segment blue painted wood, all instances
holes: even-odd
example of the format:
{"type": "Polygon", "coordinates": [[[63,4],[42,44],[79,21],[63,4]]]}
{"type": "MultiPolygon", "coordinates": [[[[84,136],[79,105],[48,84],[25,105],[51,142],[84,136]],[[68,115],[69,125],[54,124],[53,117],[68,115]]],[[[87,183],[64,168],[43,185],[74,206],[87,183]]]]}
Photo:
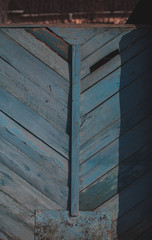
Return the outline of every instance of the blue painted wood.
{"type": "MultiPolygon", "coordinates": [[[[150,74],[152,69],[148,69],[147,72],[140,77],[134,81],[129,85],[110,98],[92,111],[81,118],[80,144],[83,144],[88,140],[112,124],[116,121],[120,119],[120,121],[124,121],[125,119],[129,119],[128,114],[133,115],[132,117],[132,122],[135,117],[136,117],[138,122],[140,118],[140,112],[144,117],[144,112],[147,111],[151,112],[151,106],[150,108],[151,100],[151,79],[150,74]],[[122,95],[124,99],[129,99],[125,102],[124,100],[123,107],[124,109],[122,113],[121,108],[121,102],[120,98],[122,95]],[[145,103],[142,103],[148,96],[149,98],[145,104],[146,104],[142,112],[141,106],[137,106],[145,103]],[[92,127],[94,123],[95,128],[92,128],[92,127]],[[138,95],[133,93],[138,92],[138,95]],[[122,120],[122,117],[124,117],[124,120],[122,120]],[[137,116],[133,116],[136,114],[137,114],[137,116]],[[132,113],[128,112],[132,111],[132,113]],[[149,88],[146,87],[149,86],[149,88]],[[87,130],[90,129],[90,131],[87,130]]],[[[127,120],[125,125],[126,128],[127,126],[127,120]]],[[[125,131],[121,129],[121,133],[125,131]]]]}
{"type": "MultiPolygon", "coordinates": [[[[148,151],[147,147],[151,149],[151,138],[149,134],[151,131],[150,121],[151,123],[151,117],[150,117],[138,125],[137,124],[138,130],[132,129],[132,131],[129,131],[130,135],[128,134],[121,136],[125,139],[121,141],[121,150],[122,158],[125,151],[129,156],[123,160],[126,160],[119,164],[119,166],[114,167],[109,173],[109,171],[96,181],[92,183],[89,187],[83,190],[80,194],[80,209],[85,210],[97,208],[101,203],[107,200],[113,195],[117,193],[118,189],[117,190],[118,182],[118,171],[119,173],[119,189],[122,189],[129,184],[128,182],[132,183],[134,178],[137,178],[143,174],[147,171],[152,168],[151,155],[148,151]],[[144,145],[146,144],[145,150],[143,154],[140,154],[136,149],[138,145],[142,140],[144,145]],[[132,156],[131,153],[130,155],[131,151],[135,152],[132,156]],[[110,195],[105,196],[107,191],[110,195]],[[119,172],[119,168],[121,168],[121,172],[119,172]],[[123,176],[125,180],[123,182],[123,176]],[[95,202],[95,196],[97,197],[95,202]],[[133,146],[134,141],[136,142],[133,146]],[[133,141],[134,137],[135,140],[133,141]],[[125,177],[126,174],[126,179],[125,177]]],[[[117,148],[117,153],[119,153],[119,148],[117,148]]],[[[141,148],[141,152],[143,151],[141,148]]]]}
{"type": "MultiPolygon", "coordinates": [[[[152,171],[148,171],[142,178],[136,179],[138,180],[134,182],[117,194],[115,195],[107,201],[100,205],[96,210],[103,211],[111,209],[111,210],[113,213],[113,224],[117,224],[117,219],[122,216],[126,213],[130,211],[136,206],[138,205],[146,199],[150,198],[152,194],[152,189],[149,184],[152,180],[152,171]],[[120,208],[119,202],[119,198],[123,199],[123,205],[126,207],[121,208],[119,212],[119,208],[120,208]],[[131,201],[127,201],[129,200],[130,197],[131,199],[131,201]],[[142,192],[141,190],[142,188],[142,192]]],[[[114,227],[113,230],[116,231],[117,229],[114,230],[114,227]]]]}
{"type": "Polygon", "coordinates": [[[69,61],[69,44],[53,32],[51,31],[47,28],[43,28],[39,27],[41,28],[25,28],[27,32],[31,33],[33,35],[38,39],[43,42],[53,50],[56,52],[63,58],[67,61],[69,61]]]}
{"type": "MultiPolygon", "coordinates": [[[[151,65],[150,60],[152,52],[152,47],[147,45],[147,49],[146,50],[142,52],[123,66],[123,80],[120,84],[121,72],[121,68],[120,68],[113,72],[105,78],[94,85],[86,91],[85,92],[81,94],[80,115],[83,116],[92,110],[121,89],[125,87],[126,86],[145,72],[151,65]],[[135,66],[136,69],[131,74],[132,68],[129,66],[135,66]],[[142,68],[139,68],[136,66],[140,65],[143,61],[142,68]],[[105,89],[102,92],[101,89],[105,89]]],[[[149,45],[151,45],[151,38],[149,41],[149,45]]]]}
{"type": "Polygon", "coordinates": [[[55,33],[67,42],[72,45],[73,44],[82,44],[89,40],[91,38],[95,35],[100,31],[101,31],[101,28],[97,27],[91,28],[93,27],[85,26],[80,26],[79,28],[75,27],[66,27],[68,26],[62,27],[52,27],[54,26],[48,28],[55,33]]]}
{"type": "Polygon", "coordinates": [[[50,211],[46,210],[44,211],[37,211],[36,214],[36,220],[35,239],[37,240],[48,239],[46,238],[51,239],[53,234],[54,239],[58,240],[61,239],[65,240],[70,239],[92,239],[97,240],[95,239],[110,240],[111,238],[111,228],[112,212],[108,211],[102,212],[79,212],[79,216],[75,217],[69,217],[69,212],[65,211],[64,212],[58,211],[50,211]]]}
{"type": "Polygon", "coordinates": [[[68,135],[67,135],[61,131],[55,126],[43,118],[37,113],[28,107],[8,92],[6,91],[2,88],[0,88],[0,109],[5,113],[9,115],[17,122],[23,126],[29,131],[40,139],[44,142],[49,146],[64,156],[68,159],[69,155],[68,149],[69,147],[69,139],[68,135]]]}
{"type": "Polygon", "coordinates": [[[71,211],[70,213],[72,217],[78,216],[79,210],[79,141],[80,121],[80,45],[73,45],[72,48],[72,118],[71,147],[71,211]]]}
{"type": "MultiPolygon", "coordinates": [[[[80,189],[82,189],[86,187],[90,184],[95,181],[111,169],[118,164],[120,164],[123,159],[118,155],[119,151],[117,143],[119,141],[115,140],[116,143],[112,143],[98,153],[96,154],[80,165],[80,189]]],[[[151,97],[151,102],[147,101],[143,102],[146,104],[141,104],[140,107],[133,111],[123,118],[122,119],[123,122],[125,127],[122,129],[120,137],[124,134],[128,134],[126,132],[141,121],[148,117],[151,112],[152,99],[151,97]],[[131,123],[132,125],[129,124],[131,123]]],[[[140,144],[139,147],[141,147],[140,144]]],[[[129,150],[128,153],[129,155],[129,150]]]]}
{"type": "MultiPolygon", "coordinates": [[[[94,27],[50,27],[7,29],[1,30],[0,37],[0,122],[0,207],[2,227],[0,225],[0,238],[4,239],[15,238],[21,240],[21,232],[27,238],[33,239],[33,214],[35,209],[39,209],[37,218],[40,219],[41,209],[63,210],[70,209],[69,200],[69,164],[68,160],[70,155],[69,140],[71,135],[69,122],[72,118],[72,159],[80,160],[80,169],[78,164],[72,168],[74,182],[70,185],[76,188],[71,199],[77,199],[76,204],[73,209],[79,208],[78,200],[79,196],[78,185],[80,192],[80,210],[110,210],[113,214],[112,234],[111,238],[123,240],[134,238],[138,239],[140,235],[146,236],[151,226],[151,209],[150,205],[152,194],[148,184],[151,180],[151,145],[152,139],[151,118],[152,114],[151,107],[152,100],[151,89],[151,60],[152,52],[151,41],[152,37],[151,29],[137,29],[133,27],[114,28],[94,27]],[[70,44],[81,44],[81,70],[80,66],[80,52],[77,64],[73,53],[73,67],[72,71],[74,76],[76,63],[81,72],[81,100],[79,103],[80,91],[80,81],[78,86],[74,84],[72,88],[74,99],[72,103],[69,77],[71,64],[70,51],[70,44]],[[90,67],[118,48],[121,53],[91,73],[90,67]],[[74,90],[78,87],[79,95],[77,102],[74,90]],[[76,115],[79,123],[77,127],[74,123],[76,115]],[[79,104],[81,108],[81,120],[79,114],[79,104]],[[71,104],[74,112],[71,113],[71,104]],[[81,124],[79,141],[79,128],[81,124]]],[[[66,224],[70,224],[76,217],[68,218],[66,212],[56,212],[67,220],[66,224]]],[[[43,211],[45,221],[51,219],[52,212],[43,211]]],[[[107,220],[106,226],[109,226],[111,218],[107,220]]],[[[42,239],[48,238],[44,232],[42,239]]],[[[89,213],[95,215],[99,217],[98,213],[89,213]]],[[[72,229],[71,225],[66,227],[72,229]]],[[[83,217],[88,215],[83,213],[83,217]]],[[[62,221],[60,221],[60,231],[62,221]]]]}
{"type": "MultiPolygon", "coordinates": [[[[81,80],[81,92],[84,92],[86,89],[90,87],[121,66],[122,63],[121,60],[125,61],[119,57],[123,54],[128,60],[132,53],[133,56],[137,43],[139,50],[140,48],[139,44],[141,40],[139,40],[145,36],[145,35],[149,33],[149,30],[145,29],[143,30],[139,29],[130,31],[126,31],[126,29],[122,29],[122,33],[120,34],[109,42],[104,45],[98,50],[99,52],[99,56],[98,60],[105,57],[112,52],[117,49],[119,49],[120,53],[120,54],[113,58],[103,66],[98,68],[97,70],[91,73],[85,77],[81,80]],[[125,38],[125,42],[120,48],[120,42],[124,40],[122,39],[125,38]],[[133,52],[129,50],[131,46],[132,49],[132,44],[134,44],[133,52]],[[129,56],[128,55],[128,51],[130,52],[129,56]],[[126,37],[129,35],[131,37],[126,37]]],[[[93,57],[95,63],[97,62],[96,55],[96,51],[94,54],[95,56],[88,56],[88,59],[86,66],[84,65],[88,72],[90,72],[90,67],[88,67],[93,65],[93,62],[91,65],[90,62],[92,58],[93,57]]],[[[83,60],[82,63],[83,65],[83,60]]]]}
{"type": "MultiPolygon", "coordinates": [[[[23,29],[3,29],[0,31],[6,34],[11,38],[18,43],[28,51],[38,58],[39,59],[56,72],[60,74],[62,76],[69,81],[69,70],[68,63],[62,58],[57,54],[59,52],[55,52],[46,45],[45,46],[45,42],[39,40],[31,34],[26,31],[23,29]]],[[[57,35],[54,41],[54,42],[58,40],[57,35]]],[[[42,33],[40,33],[40,36],[42,36],[42,33]]]]}
{"type": "MultiPolygon", "coordinates": [[[[119,48],[119,43],[123,36],[125,36],[125,38],[128,33],[132,32],[132,38],[127,39],[127,43],[130,44],[130,42],[135,41],[135,39],[139,39],[144,33],[144,32],[149,31],[145,29],[143,30],[139,29],[115,28],[108,28],[108,27],[105,29],[103,29],[98,33],[82,45],[81,49],[82,63],[82,67],[84,62],[82,61],[87,58],[89,56],[94,53],[94,55],[98,52],[101,47],[104,47],[101,49],[105,49],[105,47],[107,48],[107,52],[106,55],[108,55],[108,53],[112,52],[115,47],[115,49],[119,48]],[[113,48],[111,48],[111,45],[113,45],[113,48]]],[[[92,60],[90,56],[91,61],[95,60],[94,59],[94,57],[92,60]]]]}

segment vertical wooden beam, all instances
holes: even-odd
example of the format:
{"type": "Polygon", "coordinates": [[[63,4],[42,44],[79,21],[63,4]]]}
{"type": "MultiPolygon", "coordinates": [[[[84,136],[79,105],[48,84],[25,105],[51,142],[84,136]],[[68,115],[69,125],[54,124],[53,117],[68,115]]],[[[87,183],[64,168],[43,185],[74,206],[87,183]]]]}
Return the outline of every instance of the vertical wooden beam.
{"type": "Polygon", "coordinates": [[[80,45],[73,45],[72,48],[72,122],[71,151],[71,216],[75,217],[76,216],[78,215],[79,211],[79,140],[80,120],[80,45]]]}

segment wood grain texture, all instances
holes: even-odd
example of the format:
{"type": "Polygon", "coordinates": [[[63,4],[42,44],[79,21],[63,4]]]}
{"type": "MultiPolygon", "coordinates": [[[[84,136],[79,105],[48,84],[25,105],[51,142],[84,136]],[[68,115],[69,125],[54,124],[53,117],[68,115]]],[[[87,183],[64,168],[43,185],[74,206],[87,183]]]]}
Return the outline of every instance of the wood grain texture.
{"type": "MultiPolygon", "coordinates": [[[[63,59],[55,52],[48,47],[44,42],[39,40],[31,34],[26,31],[23,29],[2,29],[1,31],[7,35],[12,39],[19,44],[24,48],[35,56],[52,69],[59,74],[69,81],[69,70],[68,63],[63,59]]],[[[56,40],[58,39],[56,36],[56,40]]]]}
{"type": "MultiPolygon", "coordinates": [[[[134,53],[130,52],[130,47],[133,48],[132,45],[136,48],[136,43],[139,47],[139,44],[144,36],[150,34],[149,30],[145,29],[144,31],[140,29],[136,29],[138,30],[133,30],[126,33],[126,30],[122,31],[122,33],[118,35],[118,36],[107,43],[101,48],[102,52],[99,56],[101,58],[97,59],[99,60],[105,57],[110,53],[117,49],[119,49],[120,54],[117,56],[113,58],[104,66],[100,67],[95,71],[91,73],[85,77],[81,80],[81,92],[84,92],[85,90],[93,85],[102,79],[116,69],[122,65],[120,57],[123,54],[125,58],[126,59],[134,53]],[[125,39],[125,42],[123,42],[123,38],[125,39]],[[128,50],[130,54],[128,56],[128,54],[128,50]],[[126,57],[124,52],[125,53],[127,53],[126,57]],[[129,35],[130,37],[127,36],[129,35]]],[[[89,60],[87,64],[90,64],[89,60]]],[[[87,69],[88,65],[86,65],[87,69]]],[[[88,67],[88,71],[90,71],[89,69],[88,67]]],[[[123,62],[125,62],[124,59],[123,62]]],[[[91,55],[90,58],[91,60],[91,55]]]]}
{"type": "Polygon", "coordinates": [[[25,30],[33,35],[38,39],[43,42],[49,47],[53,50],[64,59],[67,61],[69,61],[72,59],[69,59],[69,51],[70,45],[65,41],[53,32],[51,31],[47,28],[25,28],[25,30]]]}
{"type": "Polygon", "coordinates": [[[58,152],[58,151],[68,159],[69,137],[55,126],[43,118],[38,114],[30,108],[28,107],[11,94],[3,89],[4,88],[0,88],[0,109],[4,112],[9,115],[17,122],[21,125],[23,126],[40,139],[48,145],[58,152]],[[41,127],[41,131],[39,131],[40,129],[40,125],[41,127]],[[61,145],[58,143],[61,142],[61,145]]]}
{"type": "MultiPolygon", "coordinates": [[[[151,82],[150,77],[151,69],[148,69],[146,73],[145,73],[136,80],[113,96],[92,111],[81,118],[80,144],[83,144],[101,131],[102,131],[109,126],[119,119],[122,120],[122,118],[126,118],[130,119],[127,116],[132,111],[133,116],[132,117],[133,119],[136,111],[137,115],[137,119],[141,112],[142,115],[145,110],[150,111],[151,109],[150,105],[151,103],[151,82]],[[142,110],[138,105],[142,105],[145,103],[141,103],[147,98],[149,98],[145,104],[145,108],[144,108],[142,113],[142,110]],[[121,111],[121,98],[126,99],[128,99],[128,101],[123,103],[123,111],[121,111]],[[133,93],[138,92],[138,95],[133,93]],[[94,128],[91,127],[94,125],[94,128]],[[87,130],[90,129],[90,131],[87,130]]],[[[124,129],[126,125],[124,124],[124,129]]]]}
{"type": "MultiPolygon", "coordinates": [[[[149,49],[147,44],[146,46],[147,48],[140,53],[128,62],[127,62],[125,66],[123,66],[123,78],[122,82],[121,79],[122,69],[120,68],[113,72],[105,78],[103,79],[83,93],[81,95],[81,103],[80,112],[81,116],[85,116],[84,115],[92,110],[103,102],[121,89],[126,86],[135,79],[139,77],[141,74],[147,70],[147,68],[151,66],[150,60],[152,48],[150,47],[151,43],[151,38],[148,39],[149,43],[149,49]],[[142,68],[134,69],[134,72],[131,66],[135,65],[135,68],[140,65],[141,65],[142,62],[142,68]],[[105,89],[102,92],[101,89],[105,89]]],[[[139,48],[138,51],[140,51],[139,48]]]]}
{"type": "Polygon", "coordinates": [[[73,45],[72,48],[72,126],[71,147],[71,211],[70,213],[72,217],[74,217],[78,216],[79,212],[79,141],[80,121],[80,45],[73,45]]]}
{"type": "MultiPolygon", "coordinates": [[[[150,148],[151,144],[148,147],[148,143],[151,143],[151,138],[148,133],[151,132],[151,128],[150,124],[151,118],[150,116],[149,118],[139,124],[134,128],[126,134],[122,136],[124,138],[121,140],[121,149],[117,148],[118,160],[124,157],[127,152],[128,156],[125,161],[114,167],[109,173],[108,168],[105,172],[101,178],[94,182],[87,188],[82,191],[80,195],[80,207],[81,211],[82,209],[87,207],[87,210],[97,208],[97,206],[101,205],[101,203],[107,200],[108,200],[108,198],[117,193],[118,181],[118,172],[119,174],[119,187],[122,183],[121,187],[123,188],[123,181],[121,177],[123,178],[124,171],[126,171],[126,175],[129,174],[129,178],[126,177],[126,181],[131,181],[132,178],[136,177],[136,172],[138,176],[138,170],[145,171],[144,167],[148,168],[147,170],[152,167],[150,158],[151,159],[150,155],[147,156],[148,150],[147,152],[147,147],[150,148]],[[138,144],[142,144],[140,143],[143,142],[143,144],[147,144],[145,149],[144,154],[138,154],[138,150],[137,150],[139,146],[138,144]],[[104,195],[105,195],[107,191],[111,194],[111,196],[107,195],[104,199],[104,195]],[[93,200],[94,196],[98,196],[96,201],[93,200]],[[102,180],[106,182],[107,180],[107,183],[102,184],[102,180]],[[130,177],[130,174],[132,170],[134,174],[133,173],[130,177]],[[141,168],[139,163],[141,159],[141,168]],[[145,157],[145,163],[143,160],[145,157]],[[121,172],[118,170],[121,169],[121,172]],[[130,154],[132,153],[133,155],[130,154]],[[124,168],[123,166],[124,163],[124,168]],[[145,164],[144,166],[142,165],[145,164]],[[139,165],[139,170],[138,168],[139,165]],[[104,186],[104,191],[103,189],[104,186]],[[88,199],[91,198],[90,200],[88,199]],[[139,162],[138,161],[139,158],[139,162]]],[[[142,153],[142,148],[141,151],[142,153]]]]}
{"type": "Polygon", "coordinates": [[[101,31],[101,28],[96,27],[92,28],[86,26],[86,27],[75,28],[73,27],[63,27],[65,28],[59,27],[50,27],[49,29],[55,33],[67,42],[72,45],[73,44],[82,44],[89,40],[91,38],[95,35],[100,31],[101,31]]]}

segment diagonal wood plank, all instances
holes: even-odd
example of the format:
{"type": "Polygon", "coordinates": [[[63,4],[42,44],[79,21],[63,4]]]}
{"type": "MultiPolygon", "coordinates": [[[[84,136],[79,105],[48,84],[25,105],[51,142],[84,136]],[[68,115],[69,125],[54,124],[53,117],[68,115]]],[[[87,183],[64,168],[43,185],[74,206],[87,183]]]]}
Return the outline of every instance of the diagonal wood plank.
{"type": "Polygon", "coordinates": [[[8,37],[4,34],[0,33],[1,44],[0,55],[3,59],[4,59],[26,77],[36,84],[38,84],[43,89],[50,94],[50,90],[48,86],[50,85],[52,90],[51,94],[52,92],[53,97],[59,99],[63,104],[67,104],[68,102],[69,90],[69,82],[54,71],[40,61],[22,47],[8,37]]]}
{"type": "Polygon", "coordinates": [[[97,27],[92,28],[90,27],[83,27],[83,26],[78,28],[76,27],[64,26],[66,27],[50,27],[48,28],[63,39],[70,44],[82,44],[91,38],[102,29],[99,28],[97,27]]]}
{"type": "Polygon", "coordinates": [[[14,199],[18,198],[17,199],[18,203],[19,202],[28,209],[34,212],[35,209],[39,209],[40,210],[45,208],[49,209],[53,209],[57,210],[62,209],[64,208],[49,199],[20,177],[11,170],[1,163],[0,164],[0,184],[1,190],[8,194],[14,199]]]}
{"type": "Polygon", "coordinates": [[[15,147],[2,138],[0,136],[0,162],[2,163],[10,169],[19,176],[21,177],[31,185],[54,202],[55,202],[62,206],[66,206],[67,202],[68,194],[68,187],[66,186],[58,179],[52,174],[50,174],[47,172],[38,164],[30,158],[21,152],[15,147]]]}
{"type": "MultiPolygon", "coordinates": [[[[38,114],[16,98],[13,95],[1,88],[0,89],[0,109],[5,113],[10,116],[23,127],[25,128],[44,142],[49,146],[64,156],[68,159],[69,157],[69,136],[61,131],[54,125],[49,122],[43,118],[38,114]]],[[[1,115],[1,121],[7,121],[2,119],[2,112],[1,115]]]]}
{"type": "Polygon", "coordinates": [[[36,111],[42,116],[53,123],[60,129],[65,132],[69,134],[70,132],[70,124],[68,124],[68,119],[70,116],[70,111],[68,105],[63,104],[59,100],[54,98],[53,94],[51,94],[51,84],[47,87],[50,88],[50,94],[43,89],[38,85],[32,82],[26,77],[25,77],[17,70],[5,61],[2,59],[0,59],[0,85],[7,90],[17,97],[28,106],[36,111]]]}
{"type": "MultiPolygon", "coordinates": [[[[85,115],[87,113],[91,111],[118,91],[126,86],[141,75],[142,74],[148,69],[149,69],[151,65],[151,60],[150,62],[152,51],[152,47],[150,46],[145,50],[138,55],[136,56],[123,66],[123,69],[119,68],[115,71],[102,80],[98,82],[98,83],[94,85],[82,94],[81,95],[80,111],[81,117],[85,115]],[[122,79],[123,77],[123,81],[121,81],[121,74],[123,74],[122,79]],[[133,69],[132,66],[133,66],[137,67],[133,69]],[[101,89],[105,89],[102,92],[101,89]],[[138,66],[143,66],[141,67],[138,66]]],[[[151,45],[151,41],[148,44],[151,45]]]]}
{"type": "Polygon", "coordinates": [[[149,171],[149,172],[127,187],[104,203],[95,210],[97,210],[102,211],[111,209],[113,212],[113,221],[118,221],[118,218],[122,216],[133,208],[141,202],[142,202],[152,196],[152,191],[151,187],[147,187],[152,180],[152,171],[149,171]],[[127,201],[130,197],[131,201],[127,201]],[[126,207],[124,209],[123,205],[124,206],[126,207]],[[120,203],[121,205],[122,207],[120,207],[120,203]],[[141,190],[142,187],[142,192],[141,190]]]}
{"type": "Polygon", "coordinates": [[[105,57],[110,53],[118,49],[119,49],[119,43],[124,36],[130,32],[126,31],[127,30],[121,31],[118,27],[117,31],[111,29],[108,31],[106,31],[102,34],[104,35],[105,33],[105,38],[103,35],[103,39],[101,43],[99,44],[99,48],[98,48],[82,61],[81,74],[81,79],[85,78],[85,77],[91,73],[91,67],[99,61],[105,57]],[[103,44],[100,44],[102,43],[103,41],[103,44]]]}
{"type": "MultiPolygon", "coordinates": [[[[17,221],[12,217],[10,212],[8,213],[5,212],[7,211],[0,211],[0,223],[1,221],[0,228],[0,233],[2,228],[3,233],[4,232],[5,232],[3,236],[6,236],[5,240],[6,239],[14,239],[25,240],[27,239],[34,240],[34,235],[33,231],[26,226],[25,226],[21,220],[19,221],[17,221]],[[6,235],[7,233],[7,237],[6,235]]],[[[3,237],[2,240],[4,239],[3,237]]]]}
{"type": "MultiPolygon", "coordinates": [[[[52,69],[59,74],[69,81],[70,81],[69,71],[69,67],[67,62],[63,59],[55,52],[50,49],[45,43],[39,40],[33,35],[29,33],[23,29],[12,29],[6,28],[8,29],[3,29],[0,31],[4,33],[7,35],[12,39],[19,44],[24,48],[35,56],[52,69]]],[[[57,42],[57,37],[56,40],[57,42]]]]}
{"type": "Polygon", "coordinates": [[[31,134],[25,129],[11,119],[10,120],[7,116],[1,115],[0,134],[0,136],[13,145],[30,158],[34,159],[37,162],[45,169],[51,173],[53,172],[53,173],[57,174],[56,170],[57,172],[58,170],[59,179],[65,183],[67,183],[68,173],[68,162],[66,158],[65,158],[49,147],[37,138],[31,134]],[[2,116],[4,117],[2,121],[2,116]]]}
{"type": "Polygon", "coordinates": [[[137,112],[135,108],[135,107],[141,103],[147,98],[151,95],[152,84],[150,75],[151,73],[151,69],[148,69],[146,73],[145,73],[126,87],[110,98],[105,102],[83,117],[82,116],[81,122],[80,143],[83,144],[88,140],[112,124],[116,121],[121,118],[129,112],[132,111],[134,117],[134,110],[138,115],[140,120],[140,114],[144,113],[145,110],[150,111],[151,111],[151,107],[149,106],[152,101],[150,97],[147,101],[147,106],[144,107],[143,111],[143,113],[141,107],[137,112]],[[93,125],[97,127],[92,128],[93,125]],[[127,99],[127,101],[124,100],[127,99]],[[87,130],[90,129],[90,131],[87,130]]]}
{"type": "MultiPolygon", "coordinates": [[[[114,142],[109,145],[89,159],[82,164],[80,166],[80,189],[84,188],[93,182],[100,178],[101,174],[104,174],[114,167],[116,165],[120,163],[123,159],[119,158],[119,150],[117,144],[115,144],[119,141],[117,139],[114,144],[114,142]]],[[[125,133],[124,129],[125,130],[128,131],[130,122],[132,122],[134,126],[144,119],[150,114],[152,101],[151,100],[149,107],[149,111],[150,113],[145,115],[141,111],[145,108],[147,112],[147,106],[145,101],[145,105],[141,105],[140,107],[140,111],[137,113],[135,110],[133,115],[131,112],[131,114],[123,119],[122,120],[124,126],[122,130],[121,131],[120,139],[121,139],[121,135],[125,133]],[[143,114],[139,115],[139,112],[143,114]]],[[[129,155],[129,150],[128,153],[129,155]]]]}
{"type": "Polygon", "coordinates": [[[92,210],[96,208],[109,199],[119,192],[126,188],[127,186],[131,184],[139,178],[141,177],[152,168],[151,157],[151,145],[149,144],[146,148],[134,154],[114,168],[109,172],[101,177],[101,178],[94,182],[87,188],[80,192],[80,209],[87,210],[89,209],[92,210]],[[118,180],[118,173],[119,175],[119,183],[118,180]],[[92,200],[95,199],[97,200],[92,200]]]}
{"type": "MultiPolygon", "coordinates": [[[[146,37],[150,34],[149,30],[145,29],[144,31],[140,29],[129,32],[129,34],[125,34],[125,31],[120,34],[115,38],[109,42],[105,44],[102,48],[102,52],[99,56],[100,60],[102,55],[102,59],[107,56],[115,50],[118,49],[120,53],[116,56],[114,57],[104,65],[100,67],[96,70],[91,73],[81,80],[81,92],[83,92],[93,85],[118,68],[127,61],[128,61],[129,57],[133,56],[135,52],[135,50],[139,48],[140,50],[140,45],[146,37]],[[133,50],[130,49],[133,48],[133,50]]],[[[88,63],[86,66],[87,68],[89,63],[90,65],[90,61],[88,61],[88,63]]],[[[89,69],[88,67],[88,71],[90,71],[89,69]]],[[[90,58],[92,59],[91,55],[90,58]]]]}
{"type": "Polygon", "coordinates": [[[38,39],[43,42],[53,50],[60,56],[67,61],[68,61],[72,60],[69,58],[70,54],[69,53],[70,49],[70,45],[56,34],[49,30],[51,29],[47,28],[35,28],[31,27],[33,28],[25,28],[25,30],[33,35],[38,39]]]}

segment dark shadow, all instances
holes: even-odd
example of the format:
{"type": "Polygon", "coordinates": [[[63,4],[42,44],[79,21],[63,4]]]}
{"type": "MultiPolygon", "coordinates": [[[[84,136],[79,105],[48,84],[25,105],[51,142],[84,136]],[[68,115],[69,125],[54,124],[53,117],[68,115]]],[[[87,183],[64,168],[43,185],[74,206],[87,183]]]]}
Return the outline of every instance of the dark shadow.
{"type": "Polygon", "coordinates": [[[121,69],[119,98],[120,102],[120,114],[121,120],[120,127],[119,150],[119,164],[118,181],[119,203],[119,208],[117,228],[118,239],[125,240],[148,240],[152,239],[150,228],[152,228],[152,179],[152,60],[152,31],[147,27],[143,28],[144,29],[138,28],[125,35],[120,42],[121,69]],[[145,238],[140,236],[148,231],[150,233],[145,238]]]}
{"type": "Polygon", "coordinates": [[[138,4],[137,5],[132,13],[129,18],[127,22],[129,24],[152,24],[152,13],[151,9],[152,1],[150,0],[139,0],[138,4]]]}

